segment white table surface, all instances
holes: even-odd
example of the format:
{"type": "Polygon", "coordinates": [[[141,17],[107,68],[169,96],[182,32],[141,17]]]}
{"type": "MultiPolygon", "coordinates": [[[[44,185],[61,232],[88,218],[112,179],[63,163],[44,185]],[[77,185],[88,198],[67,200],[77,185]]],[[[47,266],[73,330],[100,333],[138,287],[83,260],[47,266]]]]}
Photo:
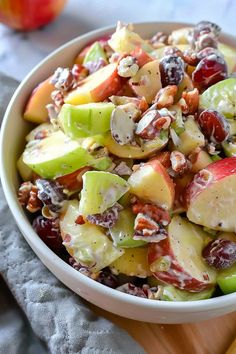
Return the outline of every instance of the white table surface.
{"type": "Polygon", "coordinates": [[[215,22],[221,26],[224,31],[236,35],[235,15],[236,15],[236,0],[126,0],[69,0],[62,14],[55,22],[40,30],[29,33],[22,33],[13,31],[0,24],[0,71],[20,80],[39,62],[52,51],[65,42],[85,32],[104,26],[115,24],[117,20],[121,20],[125,22],[151,21],[167,21],[190,22],[195,23],[201,20],[210,20],[215,22]]]}

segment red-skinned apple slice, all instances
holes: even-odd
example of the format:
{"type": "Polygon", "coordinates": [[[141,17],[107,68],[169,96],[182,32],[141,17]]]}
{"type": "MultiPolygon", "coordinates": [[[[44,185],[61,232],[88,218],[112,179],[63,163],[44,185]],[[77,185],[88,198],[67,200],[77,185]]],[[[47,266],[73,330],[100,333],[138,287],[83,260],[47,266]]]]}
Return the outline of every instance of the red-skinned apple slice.
{"type": "Polygon", "coordinates": [[[181,289],[195,292],[199,292],[215,284],[216,280],[216,272],[204,262],[201,253],[207,239],[207,234],[199,227],[178,216],[174,216],[171,221],[168,227],[168,237],[165,239],[157,243],[152,243],[149,245],[148,258],[151,270],[156,278],[162,281],[175,286],[181,289]]]}
{"type": "Polygon", "coordinates": [[[157,160],[151,160],[144,164],[140,165],[139,169],[134,172],[130,177],[128,181],[131,187],[130,192],[134,194],[140,198],[145,200],[150,201],[166,209],[170,210],[173,206],[175,191],[174,184],[168,173],[163,165],[157,160]]]}
{"type": "Polygon", "coordinates": [[[121,86],[121,79],[118,75],[117,70],[117,64],[109,64],[94,73],[90,75],[82,81],[81,81],[79,86],[74,90],[69,93],[65,99],[65,103],[70,103],[68,104],[76,105],[95,102],[101,102],[110,96],[116,94],[120,90],[121,86]]]}
{"type": "Polygon", "coordinates": [[[204,169],[200,171],[195,176],[193,180],[186,190],[187,214],[188,219],[193,222],[211,229],[232,232],[236,232],[236,219],[234,213],[236,202],[236,157],[232,157],[230,158],[226,158],[215,162],[209,165],[204,169]]]}
{"type": "Polygon", "coordinates": [[[50,83],[51,77],[49,77],[49,78],[39,84],[33,91],[27,103],[23,117],[27,120],[38,124],[46,122],[48,119],[48,113],[46,107],[46,105],[52,102],[51,98],[51,94],[55,87],[50,83]]]}

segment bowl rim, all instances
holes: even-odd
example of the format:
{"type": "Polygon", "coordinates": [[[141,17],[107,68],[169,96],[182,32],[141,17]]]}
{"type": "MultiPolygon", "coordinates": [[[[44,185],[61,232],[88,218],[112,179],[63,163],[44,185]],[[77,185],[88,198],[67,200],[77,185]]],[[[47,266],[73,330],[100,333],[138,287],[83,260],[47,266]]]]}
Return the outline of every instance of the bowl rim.
{"type": "MultiPolygon", "coordinates": [[[[188,312],[194,309],[204,313],[207,310],[213,310],[225,304],[231,304],[236,303],[236,292],[209,299],[192,301],[173,301],[153,300],[138,297],[118,291],[118,290],[110,288],[91,279],[77,271],[58,256],[50,249],[46,245],[38,236],[32,227],[22,208],[19,204],[10,184],[7,178],[7,174],[5,170],[4,161],[5,131],[12,108],[13,109],[16,99],[21,93],[22,88],[26,85],[31,76],[35,73],[57,54],[65,50],[76,43],[79,45],[80,41],[85,40],[90,37],[97,37],[104,34],[109,33],[114,30],[115,26],[106,26],[86,33],[66,42],[48,55],[33,68],[21,82],[14,93],[10,101],[3,117],[0,135],[0,175],[3,189],[7,202],[8,206],[12,213],[19,229],[28,243],[31,243],[32,238],[34,246],[40,253],[42,248],[45,259],[54,261],[56,267],[67,274],[69,272],[72,278],[80,284],[81,283],[92,289],[94,288],[98,293],[103,294],[115,300],[119,300],[124,303],[144,307],[155,310],[162,309],[170,312],[174,310],[177,312],[188,312]]],[[[194,25],[190,23],[180,22],[156,21],[146,21],[142,22],[134,22],[133,25],[149,25],[158,26],[158,24],[163,24],[184,27],[194,25]]],[[[233,39],[236,44],[236,39],[233,35],[222,32],[222,35],[233,39]]],[[[45,265],[48,268],[44,261],[37,255],[36,255],[45,265]]],[[[56,275],[52,272],[55,277],[56,275]]]]}

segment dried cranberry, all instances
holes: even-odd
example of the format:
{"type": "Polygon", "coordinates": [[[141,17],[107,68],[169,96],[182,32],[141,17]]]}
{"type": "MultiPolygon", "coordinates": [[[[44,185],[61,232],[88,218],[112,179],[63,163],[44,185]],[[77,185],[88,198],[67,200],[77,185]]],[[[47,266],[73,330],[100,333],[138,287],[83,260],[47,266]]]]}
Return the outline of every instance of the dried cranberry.
{"type": "Polygon", "coordinates": [[[36,185],[38,189],[38,198],[42,201],[44,205],[47,205],[50,210],[56,212],[60,210],[63,204],[63,201],[67,199],[66,195],[63,191],[63,187],[57,182],[53,180],[39,179],[36,180],[36,185]]]}
{"type": "Polygon", "coordinates": [[[227,139],[227,138],[229,134],[230,127],[224,116],[219,113],[219,112],[212,110],[208,109],[210,110],[205,110],[201,112],[198,118],[198,122],[202,131],[206,138],[215,143],[220,143],[227,139]]]}
{"type": "Polygon", "coordinates": [[[34,229],[41,239],[45,242],[48,247],[55,251],[59,250],[63,248],[59,225],[59,219],[49,219],[45,218],[42,216],[37,216],[33,221],[32,225],[34,229]]]}
{"type": "Polygon", "coordinates": [[[221,55],[216,54],[212,54],[203,58],[199,63],[195,69],[192,74],[192,78],[194,86],[198,88],[201,91],[218,82],[227,78],[228,73],[227,72],[227,65],[225,61],[221,55]]]}
{"type": "Polygon", "coordinates": [[[89,215],[86,217],[87,221],[93,224],[101,226],[105,228],[112,228],[118,219],[119,215],[119,211],[123,209],[122,208],[117,202],[114,206],[108,209],[103,213],[101,214],[97,214],[89,215]]]}
{"type": "Polygon", "coordinates": [[[203,250],[202,255],[208,264],[216,268],[217,269],[224,269],[229,267],[233,265],[236,261],[236,242],[224,239],[218,239],[209,243],[203,250]]]}
{"type": "Polygon", "coordinates": [[[183,80],[184,74],[184,62],[179,56],[173,55],[167,55],[162,58],[160,62],[160,69],[162,85],[164,87],[168,85],[179,85],[179,83],[183,80]]]}
{"type": "Polygon", "coordinates": [[[97,280],[98,282],[111,288],[116,288],[119,284],[117,279],[115,275],[111,274],[110,271],[105,269],[106,270],[101,271],[98,276],[97,280]]]}
{"type": "Polygon", "coordinates": [[[147,295],[145,291],[140,287],[138,287],[134,285],[131,283],[127,283],[123,285],[122,285],[115,289],[122,292],[128,294],[139,297],[146,298],[147,298],[147,295]]]}

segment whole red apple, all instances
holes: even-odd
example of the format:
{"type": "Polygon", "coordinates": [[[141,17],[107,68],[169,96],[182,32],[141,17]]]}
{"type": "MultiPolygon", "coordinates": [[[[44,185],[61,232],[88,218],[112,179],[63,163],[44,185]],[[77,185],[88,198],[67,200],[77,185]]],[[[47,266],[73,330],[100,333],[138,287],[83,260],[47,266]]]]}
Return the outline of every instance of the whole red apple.
{"type": "Polygon", "coordinates": [[[53,20],[59,15],[63,8],[67,0],[6,0],[4,1],[0,1],[0,22],[1,22],[10,27],[19,30],[33,30],[43,26],[49,23],[53,20]]]}

